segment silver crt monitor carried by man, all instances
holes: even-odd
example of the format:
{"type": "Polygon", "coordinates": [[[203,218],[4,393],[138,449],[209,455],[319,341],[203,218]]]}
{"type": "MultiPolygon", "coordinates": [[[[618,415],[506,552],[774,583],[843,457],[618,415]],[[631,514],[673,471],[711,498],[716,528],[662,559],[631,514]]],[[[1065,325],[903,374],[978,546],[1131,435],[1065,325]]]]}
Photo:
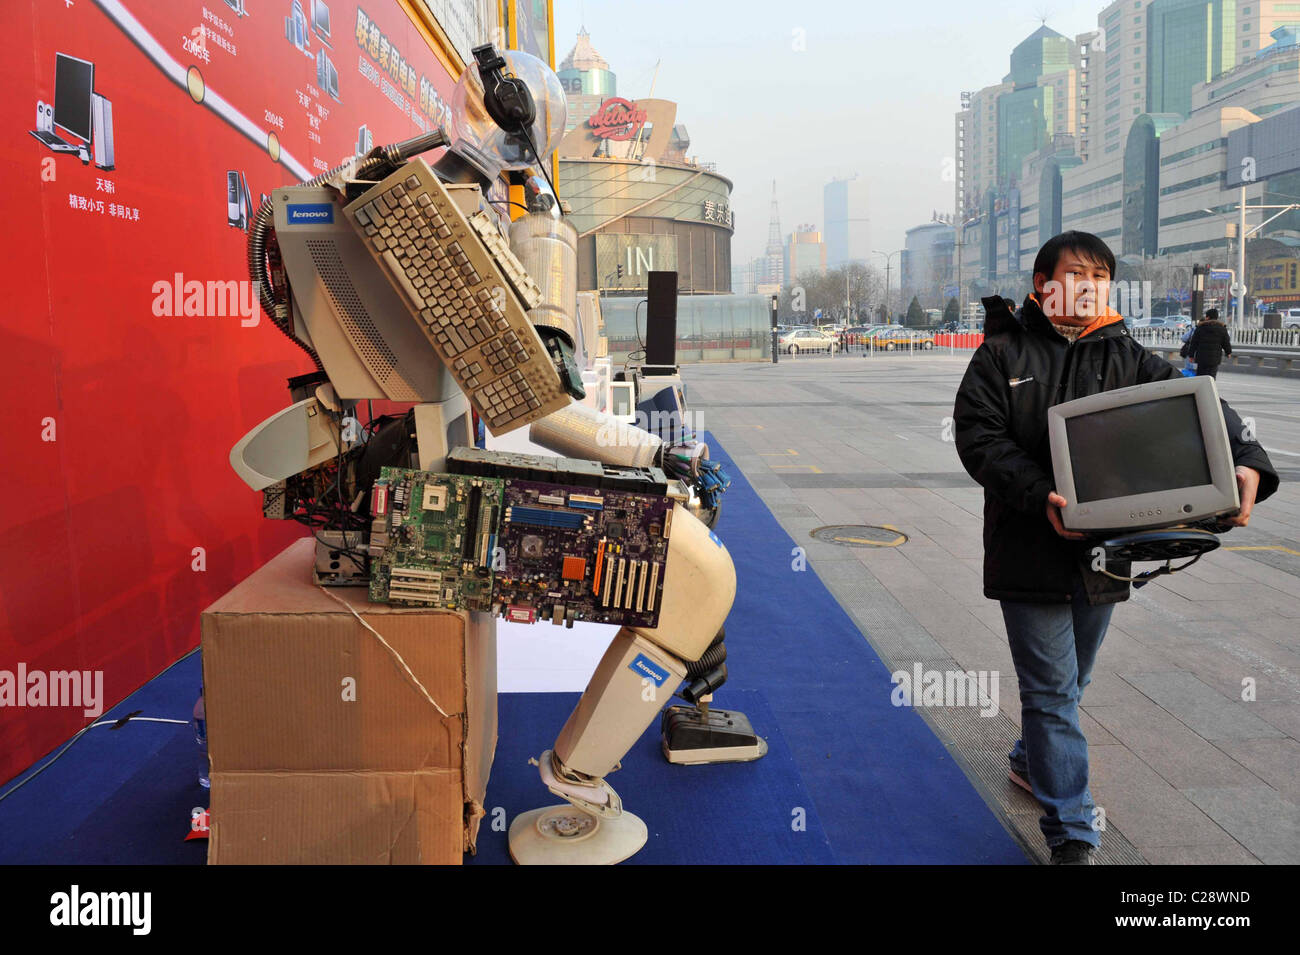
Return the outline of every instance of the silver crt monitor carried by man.
{"type": "Polygon", "coordinates": [[[1237,512],[1240,505],[1233,458],[1215,381],[1209,377],[1171,379],[1108,391],[1059,404],[1048,410],[1048,426],[1056,490],[1069,502],[1062,510],[1062,523],[1067,529],[1090,534],[1139,531],[1214,519],[1237,512]]]}

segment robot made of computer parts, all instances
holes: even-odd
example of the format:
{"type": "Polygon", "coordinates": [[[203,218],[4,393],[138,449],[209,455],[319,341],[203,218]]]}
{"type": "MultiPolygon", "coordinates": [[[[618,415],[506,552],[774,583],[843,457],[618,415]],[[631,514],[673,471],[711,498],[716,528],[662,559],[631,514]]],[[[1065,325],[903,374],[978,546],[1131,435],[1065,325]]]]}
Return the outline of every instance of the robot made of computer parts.
{"type": "MultiPolygon", "coordinates": [[[[493,186],[503,172],[540,167],[565,129],[564,95],[555,74],[534,56],[483,46],[456,86],[449,126],[355,158],[309,182],[275,189],[249,230],[249,269],[263,309],[278,329],[310,355],[316,371],[291,379],[292,405],[258,425],[231,450],[231,463],[248,485],[262,492],[267,517],[292,517],[314,527],[319,583],[360,583],[367,553],[367,491],[384,465],[442,472],[452,451],[476,446],[475,416],[498,437],[530,424],[530,439],[542,447],[610,465],[650,467],[665,463],[665,441],[586,405],[575,357],[573,235],[543,177],[527,178],[528,213],[503,234],[493,186]],[[377,400],[414,403],[405,415],[361,417],[361,406],[377,400]],[[448,149],[432,167],[419,154],[441,145],[448,149]]],[[[552,748],[537,759],[542,781],[567,803],[522,814],[510,826],[511,853],[518,862],[617,862],[639,850],[648,832],[605,780],[677,689],[697,709],[672,717],[700,739],[689,762],[755,758],[766,750],[761,738],[732,736],[711,754],[709,696],[726,678],[723,623],[736,594],[735,570],[727,550],[701,519],[698,497],[688,475],[668,482],[672,525],[656,626],[621,626],[552,748]]]]}

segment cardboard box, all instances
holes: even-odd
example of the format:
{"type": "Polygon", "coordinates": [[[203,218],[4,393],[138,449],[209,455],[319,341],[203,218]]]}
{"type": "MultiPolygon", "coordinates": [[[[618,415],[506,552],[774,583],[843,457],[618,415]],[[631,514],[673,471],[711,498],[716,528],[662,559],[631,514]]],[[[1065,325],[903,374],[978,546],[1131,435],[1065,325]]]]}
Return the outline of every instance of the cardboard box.
{"type": "Polygon", "coordinates": [[[201,617],[204,686],[212,787],[209,863],[369,864],[458,863],[474,846],[497,734],[495,620],[490,615],[370,604],[362,588],[320,588],[312,583],[313,540],[303,537],[210,606],[201,617]],[[415,685],[417,680],[447,716],[443,716],[415,685]],[[409,676],[384,642],[406,662],[409,676]]]}

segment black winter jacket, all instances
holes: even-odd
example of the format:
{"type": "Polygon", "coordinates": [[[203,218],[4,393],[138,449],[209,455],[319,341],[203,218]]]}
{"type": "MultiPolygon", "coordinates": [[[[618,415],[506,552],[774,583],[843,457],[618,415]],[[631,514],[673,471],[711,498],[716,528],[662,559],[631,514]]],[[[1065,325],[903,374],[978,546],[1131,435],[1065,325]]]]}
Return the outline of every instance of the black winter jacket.
{"type": "Polygon", "coordinates": [[[1228,330],[1222,322],[1210,320],[1200,323],[1187,343],[1184,357],[1188,357],[1200,367],[1217,367],[1225,356],[1231,356],[1231,344],[1228,330]]]}
{"type": "MultiPolygon", "coordinates": [[[[1102,326],[1069,343],[1057,333],[1031,295],[1015,317],[998,299],[986,299],[986,338],[972,358],[959,389],[954,410],[956,449],[965,468],[985,490],[984,525],[984,594],[991,599],[1031,602],[1069,602],[1080,575],[1091,605],[1127,600],[1130,586],[1091,569],[1091,542],[1067,540],[1055,533],[1046,516],[1047,495],[1054,489],[1046,413],[1050,406],[1090,394],[1179,376],[1180,372],[1163,357],[1154,356],[1130,336],[1122,320],[1102,326]]],[[[1277,489],[1278,477],[1261,445],[1240,441],[1244,426],[1227,403],[1222,404],[1235,464],[1249,466],[1261,474],[1257,500],[1261,502],[1277,489]]],[[[1111,561],[1107,569],[1119,576],[1130,576],[1129,564],[1111,561]]]]}

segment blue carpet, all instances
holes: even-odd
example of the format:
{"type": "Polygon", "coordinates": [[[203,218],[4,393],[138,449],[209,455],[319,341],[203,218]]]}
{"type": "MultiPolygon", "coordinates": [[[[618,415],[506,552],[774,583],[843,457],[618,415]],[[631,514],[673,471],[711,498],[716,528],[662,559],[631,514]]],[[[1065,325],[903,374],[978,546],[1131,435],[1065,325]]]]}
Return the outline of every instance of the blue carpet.
{"type": "MultiPolygon", "coordinates": [[[[670,766],[659,751],[657,720],[609,780],[651,833],[636,863],[1027,863],[1026,857],[988,809],[938,739],[914,710],[891,706],[889,672],[811,569],[798,574],[790,569],[792,542],[718,443],[707,437],[711,453],[733,476],[717,531],[736,563],[740,588],[727,624],[730,678],[713,705],[745,712],[770,745],[769,755],[756,763],[695,767],[670,766]]],[[[207,804],[207,792],[197,785],[198,754],[189,725],[134,722],[120,729],[92,728],[38,778],[0,803],[0,863],[106,863],[203,864],[207,842],[185,841],[191,808],[207,804]]],[[[527,759],[550,747],[577,698],[577,694],[505,694],[500,697],[500,739],[488,790],[476,864],[508,863],[505,832],[492,826],[495,819],[554,802],[527,759]]],[[[143,715],[189,719],[200,679],[196,654],[150,682],[102,718],[143,710],[143,715]]],[[[7,792],[50,758],[4,786],[7,792]]]]}
{"type": "MultiPolygon", "coordinates": [[[[197,783],[202,761],[192,725],[135,721],[120,729],[100,725],[85,732],[66,753],[51,764],[49,755],[0,790],[13,793],[0,804],[0,864],[205,864],[207,841],[185,839],[190,830],[190,810],[208,804],[208,792],[197,783]],[[50,767],[21,789],[13,789],[47,763],[50,767]]],[[[196,652],[149,682],[99,719],[115,719],[140,709],[141,716],[190,720],[201,680],[200,657],[196,652]]]]}
{"type": "MultiPolygon", "coordinates": [[[[759,762],[686,767],[667,763],[661,751],[658,719],[642,736],[608,780],[621,797],[626,810],[641,817],[650,831],[646,846],[628,863],[647,864],[826,864],[835,858],[799,778],[794,758],[760,694],[751,690],[729,693],[731,707],[746,713],[767,739],[770,752],[759,762]]],[[[556,735],[579,699],[579,693],[513,693],[499,696],[499,741],[485,802],[487,812],[479,831],[475,864],[510,864],[506,828],[517,813],[561,802],[541,785],[537,769],[527,762],[552,746],[556,735]]]]}
{"type": "MultiPolygon", "coordinates": [[[[715,706],[728,709],[735,689],[757,689],[768,704],[792,753],[838,862],[845,863],[898,864],[959,863],[1028,864],[1028,858],[976,792],[946,749],[914,710],[892,706],[890,672],[812,570],[791,570],[793,542],[716,440],[705,433],[711,459],[722,463],[732,478],[715,531],[725,543],[737,567],[738,593],[726,624],[729,680],[716,697],[715,706]]],[[[764,735],[769,727],[754,719],[755,730],[764,735]]]]}

